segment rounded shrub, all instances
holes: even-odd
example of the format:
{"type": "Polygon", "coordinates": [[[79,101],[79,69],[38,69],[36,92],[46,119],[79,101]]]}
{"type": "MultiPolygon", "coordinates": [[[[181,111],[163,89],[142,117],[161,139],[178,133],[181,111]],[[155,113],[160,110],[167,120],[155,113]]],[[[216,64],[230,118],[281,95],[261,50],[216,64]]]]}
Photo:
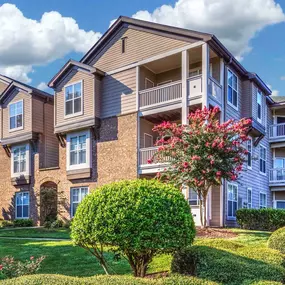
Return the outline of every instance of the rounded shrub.
{"type": "Polygon", "coordinates": [[[279,251],[284,254],[285,254],[285,227],[284,227],[282,228],[281,228],[272,233],[268,241],[268,247],[274,249],[278,250],[279,251]]]}
{"type": "Polygon", "coordinates": [[[103,259],[103,253],[97,245],[110,246],[114,247],[127,258],[133,271],[135,276],[144,276],[148,266],[155,255],[162,253],[171,253],[191,245],[195,236],[195,227],[189,205],[180,191],[173,186],[162,183],[156,180],[142,180],[122,181],[102,186],[96,191],[85,197],[78,207],[71,228],[71,236],[74,242],[78,245],[88,249],[92,248],[93,254],[96,256],[103,267],[107,267],[103,259]]]}

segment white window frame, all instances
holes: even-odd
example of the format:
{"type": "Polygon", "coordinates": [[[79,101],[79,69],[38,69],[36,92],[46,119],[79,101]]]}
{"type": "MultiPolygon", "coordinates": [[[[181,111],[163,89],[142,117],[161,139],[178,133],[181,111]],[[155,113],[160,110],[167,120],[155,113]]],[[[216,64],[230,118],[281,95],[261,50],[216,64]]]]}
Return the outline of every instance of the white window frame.
{"type": "Polygon", "coordinates": [[[15,217],[16,221],[18,219],[29,219],[30,213],[30,196],[29,192],[25,191],[27,192],[19,192],[15,193],[15,217]],[[21,204],[22,208],[22,217],[18,217],[17,204],[17,196],[19,195],[24,196],[22,195],[27,194],[28,196],[28,215],[27,217],[23,217],[23,208],[24,204],[21,204]]]}
{"type": "Polygon", "coordinates": [[[145,140],[146,136],[150,137],[152,142],[152,147],[154,143],[153,144],[154,140],[153,142],[153,136],[147,133],[144,133],[144,148],[148,148],[146,146],[146,138],[145,140]]]}
{"type": "Polygon", "coordinates": [[[267,169],[266,165],[267,159],[267,148],[261,145],[260,144],[259,151],[259,173],[265,176],[267,175],[267,169]],[[265,161],[265,172],[260,171],[260,162],[261,160],[265,161]],[[261,148],[265,149],[265,160],[261,159],[261,148]]]}
{"type": "Polygon", "coordinates": [[[266,208],[267,208],[267,193],[263,191],[260,191],[259,193],[259,209],[266,208]],[[264,208],[261,204],[261,196],[260,198],[261,195],[265,195],[265,206],[264,208]]]}
{"type": "MultiPolygon", "coordinates": [[[[86,189],[87,189],[87,193],[86,195],[90,194],[89,193],[89,187],[85,186],[80,186],[78,187],[71,187],[70,190],[70,217],[72,218],[74,217],[73,212],[73,205],[75,202],[73,200],[73,190],[79,189],[80,194],[83,188],[86,189]]],[[[79,202],[77,203],[80,204],[82,200],[79,202]]],[[[81,198],[81,193],[80,196],[81,198]]]]}
{"type": "Polygon", "coordinates": [[[145,80],[145,89],[150,89],[155,87],[155,85],[153,81],[146,77],[145,80]],[[147,82],[150,82],[153,86],[151,88],[147,88],[147,82]]]}
{"type": "Polygon", "coordinates": [[[232,70],[228,68],[227,73],[227,101],[228,105],[229,105],[236,110],[238,110],[239,102],[238,103],[239,99],[239,95],[238,93],[239,87],[239,78],[236,74],[236,73],[232,71],[232,70]],[[228,88],[229,84],[228,79],[228,74],[230,71],[233,75],[234,76],[237,78],[237,90],[234,89],[233,86],[230,86],[231,88],[237,92],[237,106],[236,106],[231,102],[228,100],[228,88]]]}
{"type": "Polygon", "coordinates": [[[249,187],[247,189],[247,207],[248,209],[252,209],[253,208],[252,201],[252,195],[253,197],[252,193],[252,189],[253,188],[249,187]],[[250,201],[251,201],[249,204],[249,190],[250,192],[250,201]],[[249,206],[250,204],[250,208],[249,206]]]}
{"type": "Polygon", "coordinates": [[[189,189],[189,200],[188,198],[190,206],[192,207],[195,206],[193,207],[198,206],[199,206],[199,198],[198,193],[194,190],[190,188],[189,189]],[[190,199],[190,196],[191,190],[195,192],[197,195],[197,199],[190,199]],[[196,204],[192,204],[190,203],[191,201],[194,202],[192,201],[196,202],[196,204]]]}
{"type": "Polygon", "coordinates": [[[262,123],[263,111],[263,96],[262,92],[258,89],[257,90],[257,100],[256,98],[257,102],[257,121],[260,123],[262,123]],[[260,112],[261,117],[259,119],[258,114],[258,106],[259,105],[260,105],[261,113],[260,112]],[[259,94],[260,96],[260,104],[258,102],[259,94]]]}
{"type": "Polygon", "coordinates": [[[228,182],[227,185],[227,214],[226,212],[227,216],[227,220],[236,220],[236,216],[229,216],[228,213],[228,202],[231,201],[232,203],[235,202],[237,203],[237,211],[238,209],[238,184],[230,182],[228,182]],[[236,201],[232,200],[229,200],[229,186],[231,186],[236,187],[236,191],[237,191],[236,195],[237,199],[236,201]]]}
{"type": "Polygon", "coordinates": [[[9,103],[8,105],[9,119],[8,117],[9,123],[8,121],[9,127],[9,132],[14,132],[19,130],[23,130],[24,128],[24,100],[22,99],[14,102],[9,103]],[[10,111],[10,107],[15,104],[19,103],[20,101],[22,104],[22,126],[14,128],[11,128],[10,120],[11,116],[10,111]]]}
{"type": "Polygon", "coordinates": [[[91,142],[91,137],[90,130],[85,130],[85,131],[70,133],[67,134],[66,139],[66,167],[69,172],[69,170],[73,170],[82,169],[91,168],[92,163],[92,159],[91,142]],[[86,163],[79,164],[75,165],[70,165],[70,150],[71,138],[76,137],[82,136],[85,135],[86,137],[86,163]]]}
{"type": "MultiPolygon", "coordinates": [[[[69,118],[78,116],[83,115],[83,102],[84,104],[83,95],[84,97],[83,90],[83,80],[80,80],[75,82],[69,83],[68,84],[64,86],[64,118],[69,118]],[[74,86],[79,83],[81,83],[81,111],[79,112],[74,113],[67,115],[66,114],[66,88],[72,86],[74,86]]],[[[74,110],[74,102],[73,103],[73,112],[74,110]]],[[[74,101],[74,97],[73,100],[74,101]]]]}
{"type": "Polygon", "coordinates": [[[278,200],[274,200],[274,208],[277,209],[279,209],[277,207],[277,203],[280,202],[281,202],[285,203],[285,200],[279,200],[281,199],[278,200]]]}
{"type": "Polygon", "coordinates": [[[249,153],[249,142],[250,144],[251,149],[250,154],[251,154],[250,158],[251,156],[250,163],[250,167],[249,164],[249,160],[248,156],[249,157],[247,153],[247,167],[248,169],[252,169],[252,164],[253,148],[253,142],[251,136],[247,142],[246,141],[247,145],[247,150],[249,153]]]}
{"type": "Polygon", "coordinates": [[[11,177],[29,176],[30,174],[30,145],[28,144],[24,144],[20,145],[16,145],[11,147],[11,177]],[[14,172],[14,153],[15,149],[20,148],[21,148],[24,147],[26,148],[26,170],[23,172],[14,172]]]}

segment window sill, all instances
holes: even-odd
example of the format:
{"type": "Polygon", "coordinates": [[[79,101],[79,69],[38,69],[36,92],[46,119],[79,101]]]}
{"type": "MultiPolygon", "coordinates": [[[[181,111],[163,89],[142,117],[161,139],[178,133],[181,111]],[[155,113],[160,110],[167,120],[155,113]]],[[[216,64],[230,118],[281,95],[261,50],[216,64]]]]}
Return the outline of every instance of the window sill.
{"type": "Polygon", "coordinates": [[[23,125],[22,127],[15,128],[11,129],[9,129],[9,133],[11,133],[19,131],[24,129],[23,125]]]}
{"type": "Polygon", "coordinates": [[[264,173],[259,171],[260,174],[264,176],[267,176],[267,173],[264,173]]]}
{"type": "Polygon", "coordinates": [[[64,115],[64,119],[66,119],[82,116],[83,114],[83,112],[79,112],[77,113],[76,113],[68,115],[64,115]]]}
{"type": "Polygon", "coordinates": [[[227,100],[227,104],[231,107],[237,111],[238,111],[238,106],[233,105],[233,104],[228,101],[227,100]]]}

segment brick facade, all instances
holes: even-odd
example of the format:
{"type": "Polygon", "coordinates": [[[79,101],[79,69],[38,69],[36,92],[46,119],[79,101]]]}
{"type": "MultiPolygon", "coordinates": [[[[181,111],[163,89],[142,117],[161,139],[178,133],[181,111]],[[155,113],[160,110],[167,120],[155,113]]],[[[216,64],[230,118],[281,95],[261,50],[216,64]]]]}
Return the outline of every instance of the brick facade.
{"type": "Polygon", "coordinates": [[[123,179],[135,179],[137,176],[137,113],[133,114],[109,118],[102,120],[99,139],[97,142],[92,136],[92,174],[90,178],[86,179],[80,179],[71,181],[67,179],[66,172],[66,148],[59,145],[59,167],[47,169],[39,169],[39,157],[41,156],[40,147],[38,147],[39,152],[32,152],[31,158],[32,164],[32,176],[30,185],[19,186],[15,187],[11,183],[10,159],[5,152],[3,148],[0,149],[0,162],[1,160],[0,170],[1,174],[0,179],[1,211],[0,218],[9,219],[13,219],[15,211],[14,202],[15,193],[21,191],[28,191],[30,194],[30,216],[35,223],[39,223],[40,217],[40,190],[42,185],[48,182],[53,182],[57,185],[58,199],[58,207],[59,217],[64,220],[70,220],[70,188],[75,187],[84,186],[89,187],[89,191],[96,189],[96,186],[123,179]]]}

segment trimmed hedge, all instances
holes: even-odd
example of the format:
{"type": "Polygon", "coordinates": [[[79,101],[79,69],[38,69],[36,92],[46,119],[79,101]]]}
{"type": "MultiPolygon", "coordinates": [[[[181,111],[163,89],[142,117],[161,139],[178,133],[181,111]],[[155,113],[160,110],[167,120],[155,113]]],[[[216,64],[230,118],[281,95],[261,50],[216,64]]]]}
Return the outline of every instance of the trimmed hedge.
{"type": "Polygon", "coordinates": [[[218,285],[218,283],[203,280],[191,277],[175,276],[164,278],[150,279],[146,279],[136,278],[128,276],[108,276],[104,275],[100,276],[84,278],[80,278],[72,277],[61,275],[31,275],[29,276],[25,276],[13,279],[5,280],[0,283],[4,285],[12,285],[16,284],[21,285],[177,285],[175,284],[184,285],[218,285]]]}
{"type": "Polygon", "coordinates": [[[268,247],[279,251],[284,254],[285,254],[285,227],[279,229],[274,232],[273,232],[268,241],[268,247]]]}
{"type": "Polygon", "coordinates": [[[200,278],[201,278],[224,284],[238,285],[245,284],[250,284],[259,280],[282,282],[285,280],[284,257],[280,252],[272,249],[248,247],[236,242],[227,241],[220,239],[213,239],[213,241],[198,241],[195,246],[181,252],[176,253],[172,261],[171,268],[172,272],[187,275],[191,274],[200,278]]]}
{"type": "Polygon", "coordinates": [[[31,219],[17,219],[13,221],[14,228],[15,227],[32,227],[33,225],[33,220],[31,219]]]}
{"type": "Polygon", "coordinates": [[[273,231],[277,229],[285,226],[285,210],[268,208],[264,209],[240,209],[236,211],[237,220],[238,224],[244,229],[256,230],[260,230],[273,231]]]}

